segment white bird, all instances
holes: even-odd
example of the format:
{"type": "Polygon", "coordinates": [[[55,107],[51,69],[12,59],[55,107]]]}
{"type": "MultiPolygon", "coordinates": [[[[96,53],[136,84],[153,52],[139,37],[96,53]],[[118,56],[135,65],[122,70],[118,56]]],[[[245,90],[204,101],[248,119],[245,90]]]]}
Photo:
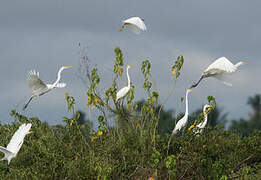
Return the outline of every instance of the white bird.
{"type": "Polygon", "coordinates": [[[212,77],[213,77],[223,82],[225,85],[232,86],[232,84],[228,82],[226,82],[226,75],[234,73],[237,69],[240,66],[244,64],[249,64],[246,62],[239,62],[235,64],[235,65],[230,62],[226,57],[221,57],[216,60],[211,64],[208,67],[203,73],[201,77],[198,82],[191,86],[191,88],[193,88],[197,86],[203,78],[212,77]]]}
{"type": "Polygon", "coordinates": [[[196,127],[197,127],[194,132],[197,134],[202,132],[202,131],[205,127],[207,124],[207,118],[209,117],[207,117],[210,111],[213,107],[214,106],[210,105],[206,104],[205,106],[204,104],[203,111],[204,121],[197,125],[196,127]]]}
{"type": "Polygon", "coordinates": [[[128,64],[126,72],[128,81],[128,85],[119,90],[116,95],[116,101],[117,101],[122,98],[126,96],[130,89],[130,79],[128,71],[129,69],[135,67],[133,66],[129,66],[128,64]]]}
{"type": "Polygon", "coordinates": [[[143,19],[142,19],[139,17],[132,17],[128,19],[123,21],[123,23],[120,29],[121,32],[125,26],[129,28],[130,30],[136,34],[140,34],[142,30],[143,31],[146,31],[147,29],[143,19]]]}
{"type": "Polygon", "coordinates": [[[29,131],[32,125],[31,123],[27,124],[22,124],[12,137],[9,143],[6,148],[1,146],[0,147],[0,151],[5,154],[4,158],[1,159],[1,161],[3,160],[7,160],[9,165],[12,158],[16,157],[24,141],[24,139],[26,135],[31,133],[29,131]]]}
{"type": "Polygon", "coordinates": [[[72,68],[72,66],[62,66],[59,70],[57,76],[58,76],[56,81],[52,84],[46,84],[41,80],[39,76],[39,72],[34,71],[30,71],[28,74],[28,82],[29,88],[33,89],[32,90],[32,94],[30,98],[23,108],[23,110],[25,110],[30,102],[33,98],[38,97],[50,91],[55,88],[62,88],[66,86],[66,84],[64,83],[59,83],[59,82],[61,78],[61,72],[65,69],[72,68]]]}
{"type": "Polygon", "coordinates": [[[186,92],[186,101],[185,99],[186,107],[185,114],[177,123],[172,133],[173,135],[177,133],[179,131],[184,127],[185,127],[188,121],[188,95],[189,93],[195,91],[192,89],[188,89],[186,92]]]}

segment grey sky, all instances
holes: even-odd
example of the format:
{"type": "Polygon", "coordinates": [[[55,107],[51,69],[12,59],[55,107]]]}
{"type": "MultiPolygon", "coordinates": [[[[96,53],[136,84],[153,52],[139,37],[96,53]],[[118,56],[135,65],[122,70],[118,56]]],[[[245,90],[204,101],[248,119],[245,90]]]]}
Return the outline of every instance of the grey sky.
{"type": "MultiPolygon", "coordinates": [[[[76,76],[79,61],[77,43],[81,43],[88,46],[88,54],[93,64],[97,64],[105,77],[104,88],[109,84],[114,55],[114,46],[120,46],[123,51],[126,64],[139,66],[143,60],[148,59],[152,61],[152,72],[162,97],[167,95],[169,86],[173,82],[170,76],[169,66],[179,54],[183,54],[185,62],[181,77],[177,84],[176,93],[169,98],[166,108],[177,108],[178,100],[185,92],[186,88],[190,86],[192,82],[198,80],[202,72],[212,61],[224,55],[233,62],[244,60],[251,64],[240,67],[239,72],[233,76],[233,87],[228,87],[214,79],[204,80],[190,97],[190,111],[194,110],[206,102],[206,96],[211,95],[215,96],[218,104],[224,108],[224,112],[230,112],[229,118],[247,117],[250,108],[246,105],[247,97],[260,92],[261,87],[259,78],[261,74],[259,70],[261,66],[260,58],[261,26],[260,20],[261,14],[260,10],[261,2],[257,0],[248,1],[238,0],[221,0],[217,1],[199,0],[170,0],[160,1],[152,0],[148,1],[134,0],[130,1],[124,0],[47,0],[43,1],[25,0],[1,1],[0,12],[0,56],[1,62],[0,70],[1,114],[0,121],[5,122],[12,122],[9,112],[30,93],[26,80],[27,72],[32,69],[38,70],[44,82],[51,82],[55,80],[58,69],[63,65],[72,65],[73,69],[65,70],[62,75],[62,82],[67,83],[67,87],[63,89],[58,89],[32,101],[24,115],[39,117],[42,121],[46,121],[52,124],[61,122],[63,116],[68,115],[64,95],[66,91],[75,97],[77,103],[76,107],[85,110],[87,99],[85,89],[82,83],[76,76]],[[121,21],[132,16],[139,16],[144,18],[148,31],[138,36],[128,31],[118,32],[121,21]]],[[[144,95],[141,89],[142,80],[140,71],[136,68],[129,71],[133,83],[136,87],[137,100],[144,95]]],[[[123,77],[120,83],[124,85],[127,78],[123,77]]]]}

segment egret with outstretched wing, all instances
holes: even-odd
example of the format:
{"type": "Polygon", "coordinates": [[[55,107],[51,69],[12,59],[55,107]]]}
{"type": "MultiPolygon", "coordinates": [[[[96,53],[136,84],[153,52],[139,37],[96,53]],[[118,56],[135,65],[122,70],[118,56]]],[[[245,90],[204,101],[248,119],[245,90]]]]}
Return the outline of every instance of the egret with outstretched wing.
{"type": "Polygon", "coordinates": [[[230,62],[226,57],[221,57],[216,60],[211,64],[208,67],[203,73],[201,77],[198,82],[191,86],[191,88],[193,88],[197,86],[200,82],[203,79],[209,77],[213,77],[223,82],[225,85],[232,86],[232,84],[226,81],[226,76],[235,72],[239,66],[243,65],[244,64],[249,64],[246,62],[239,62],[235,64],[235,65],[230,62]]]}
{"type": "Polygon", "coordinates": [[[27,124],[22,124],[12,137],[9,143],[6,148],[1,146],[0,147],[0,151],[4,153],[4,158],[1,159],[1,161],[3,160],[7,160],[9,165],[12,158],[16,157],[24,141],[24,139],[26,135],[31,133],[29,131],[32,125],[31,123],[27,124]]]}
{"type": "Polygon", "coordinates": [[[62,88],[66,86],[66,84],[64,83],[59,83],[59,82],[61,78],[61,72],[65,69],[71,68],[73,66],[62,66],[59,70],[57,76],[57,80],[52,84],[46,84],[41,80],[39,76],[39,72],[34,71],[30,71],[28,74],[28,84],[29,86],[32,90],[32,94],[28,101],[23,108],[23,110],[25,110],[29,104],[32,99],[36,97],[38,97],[50,91],[55,88],[62,88]]]}
{"type": "Polygon", "coordinates": [[[120,29],[121,32],[125,26],[126,27],[130,29],[130,30],[136,34],[140,34],[142,30],[143,31],[146,31],[147,29],[143,19],[142,19],[139,17],[132,17],[128,19],[123,21],[123,23],[120,29]]]}

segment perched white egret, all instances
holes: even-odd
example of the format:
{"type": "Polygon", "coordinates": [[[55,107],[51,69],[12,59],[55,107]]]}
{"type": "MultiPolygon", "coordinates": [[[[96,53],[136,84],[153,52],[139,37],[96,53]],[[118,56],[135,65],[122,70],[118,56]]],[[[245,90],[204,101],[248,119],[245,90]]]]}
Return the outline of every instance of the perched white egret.
{"type": "Polygon", "coordinates": [[[135,67],[133,66],[129,66],[128,64],[126,72],[128,81],[128,85],[119,90],[116,95],[116,101],[117,101],[125,96],[126,96],[130,89],[130,79],[128,71],[129,69],[135,67]]]}
{"type": "Polygon", "coordinates": [[[34,71],[30,71],[28,74],[28,84],[29,86],[32,90],[32,94],[28,101],[23,108],[23,110],[25,110],[30,102],[34,97],[38,97],[50,91],[55,88],[62,88],[66,86],[66,84],[64,83],[59,83],[59,82],[61,78],[61,74],[64,69],[72,68],[72,66],[62,66],[59,70],[58,72],[57,79],[53,84],[46,84],[41,80],[39,76],[39,72],[34,71]]]}
{"type": "Polygon", "coordinates": [[[186,107],[185,114],[177,123],[172,133],[173,134],[175,134],[179,131],[184,127],[185,127],[188,121],[188,95],[189,93],[195,91],[192,89],[188,89],[186,92],[186,98],[185,96],[186,101],[185,99],[186,107]]]}
{"type": "Polygon", "coordinates": [[[232,86],[232,84],[228,82],[226,82],[226,75],[234,73],[237,69],[240,66],[244,64],[249,64],[246,62],[239,62],[235,64],[235,65],[230,62],[226,57],[221,57],[216,60],[211,64],[208,67],[203,73],[201,77],[198,82],[191,86],[191,88],[193,88],[197,86],[203,78],[212,77],[213,77],[223,82],[225,85],[232,86]]]}
{"type": "Polygon", "coordinates": [[[204,104],[203,111],[204,121],[197,125],[196,127],[197,127],[194,132],[197,134],[202,132],[202,131],[205,127],[207,124],[207,118],[209,117],[207,117],[210,111],[213,107],[212,105],[206,104],[205,106],[204,104]]]}
{"type": "Polygon", "coordinates": [[[6,148],[1,146],[0,147],[0,151],[5,154],[4,158],[1,159],[1,161],[3,160],[7,160],[9,165],[12,158],[16,157],[24,141],[24,139],[26,135],[31,133],[29,131],[32,125],[31,123],[27,124],[22,124],[12,137],[9,143],[6,148]]]}
{"type": "Polygon", "coordinates": [[[136,34],[140,34],[142,30],[143,31],[147,31],[145,30],[147,29],[143,19],[142,19],[139,17],[132,17],[128,19],[123,21],[123,23],[120,29],[120,31],[122,31],[124,27],[128,27],[130,30],[136,34]]]}

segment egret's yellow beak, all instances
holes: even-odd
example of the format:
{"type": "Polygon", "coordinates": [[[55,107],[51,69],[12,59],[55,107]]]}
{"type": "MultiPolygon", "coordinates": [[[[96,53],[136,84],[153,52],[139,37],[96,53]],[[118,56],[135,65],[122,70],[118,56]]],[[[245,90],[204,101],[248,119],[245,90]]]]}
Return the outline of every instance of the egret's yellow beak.
{"type": "Polygon", "coordinates": [[[244,62],[241,64],[249,64],[249,62],[244,62]]]}
{"type": "Polygon", "coordinates": [[[72,66],[64,66],[64,68],[72,68],[72,66]]]}
{"type": "Polygon", "coordinates": [[[26,134],[32,134],[33,132],[34,131],[30,131],[26,134]]]}
{"type": "Polygon", "coordinates": [[[195,125],[191,125],[188,129],[188,131],[192,131],[190,130],[192,129],[196,126],[195,125]]]}
{"type": "Polygon", "coordinates": [[[188,92],[194,92],[196,90],[192,89],[189,89],[188,92]]]}

